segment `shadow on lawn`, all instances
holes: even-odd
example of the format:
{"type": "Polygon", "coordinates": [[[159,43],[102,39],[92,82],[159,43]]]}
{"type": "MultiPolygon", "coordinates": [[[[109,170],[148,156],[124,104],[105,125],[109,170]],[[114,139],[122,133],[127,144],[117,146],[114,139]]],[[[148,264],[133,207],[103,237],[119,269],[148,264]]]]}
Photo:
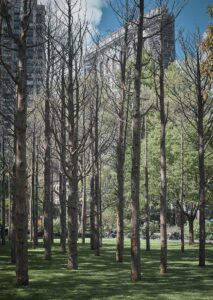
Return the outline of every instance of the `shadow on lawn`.
{"type": "Polygon", "coordinates": [[[68,271],[66,268],[66,255],[61,254],[58,247],[54,246],[53,251],[53,257],[52,261],[44,261],[42,249],[31,250],[29,255],[30,269],[30,287],[23,289],[19,289],[11,288],[11,284],[14,284],[14,266],[8,265],[8,257],[3,256],[3,263],[1,263],[5,268],[5,274],[1,277],[1,284],[3,288],[0,292],[0,299],[69,299],[73,300],[90,299],[156,299],[164,300],[169,299],[184,299],[180,294],[185,295],[186,299],[203,299],[204,294],[211,299],[210,296],[213,291],[212,285],[213,265],[213,247],[209,247],[207,251],[207,257],[211,258],[207,267],[201,269],[197,265],[197,247],[192,247],[186,250],[185,254],[181,255],[179,249],[175,246],[168,251],[169,273],[163,276],[159,274],[159,262],[160,252],[157,248],[156,244],[150,252],[142,251],[142,281],[135,283],[130,282],[130,251],[127,247],[125,254],[124,263],[115,263],[115,245],[109,244],[103,245],[100,257],[95,257],[91,252],[87,243],[85,246],[79,245],[79,270],[75,271],[68,271]],[[192,294],[192,298],[188,295],[192,294]],[[174,298],[170,298],[173,294],[174,298]]]}

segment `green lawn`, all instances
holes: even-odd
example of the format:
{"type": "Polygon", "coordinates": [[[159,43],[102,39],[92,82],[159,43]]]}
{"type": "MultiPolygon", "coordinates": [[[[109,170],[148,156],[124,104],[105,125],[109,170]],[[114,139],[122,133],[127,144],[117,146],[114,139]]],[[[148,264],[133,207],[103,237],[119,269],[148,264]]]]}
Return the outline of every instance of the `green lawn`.
{"type": "Polygon", "coordinates": [[[159,275],[159,242],[154,240],[151,244],[152,249],[149,253],[144,250],[144,240],[142,243],[142,278],[141,282],[133,283],[130,280],[130,268],[129,241],[126,242],[125,262],[121,264],[114,261],[115,255],[115,240],[105,239],[103,245],[100,257],[96,257],[91,253],[88,243],[83,246],[79,243],[79,270],[75,271],[68,271],[66,268],[66,256],[60,254],[57,240],[53,249],[53,258],[51,262],[43,260],[43,251],[41,247],[35,250],[30,249],[29,254],[29,265],[30,287],[16,289],[14,266],[9,264],[8,247],[0,245],[0,299],[4,300],[9,299],[35,299],[39,300],[44,299],[68,299],[72,300],[77,299],[138,299],[142,300],[153,299],[165,300],[170,299],[179,299],[183,300],[196,299],[213,299],[213,245],[207,245],[207,266],[204,268],[199,268],[197,262],[198,246],[196,245],[190,247],[186,246],[185,255],[180,255],[178,242],[169,242],[168,247],[168,274],[164,275],[159,275]]]}

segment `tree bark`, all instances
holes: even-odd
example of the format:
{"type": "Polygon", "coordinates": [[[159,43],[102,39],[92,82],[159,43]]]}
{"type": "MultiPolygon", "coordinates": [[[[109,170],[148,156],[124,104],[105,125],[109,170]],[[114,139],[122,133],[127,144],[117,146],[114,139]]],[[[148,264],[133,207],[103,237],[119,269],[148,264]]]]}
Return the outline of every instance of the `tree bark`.
{"type": "Polygon", "coordinates": [[[28,222],[27,199],[27,195],[26,152],[26,141],[27,99],[26,83],[27,79],[26,64],[27,59],[26,50],[26,36],[28,25],[28,0],[23,0],[23,11],[21,17],[21,33],[17,43],[18,47],[18,80],[16,85],[17,97],[16,108],[15,123],[16,131],[15,129],[16,137],[16,190],[15,188],[16,195],[15,199],[16,203],[15,207],[16,211],[16,282],[18,286],[27,285],[29,284],[28,271],[28,258],[27,235],[28,222]]]}
{"type": "Polygon", "coordinates": [[[66,253],[66,178],[63,173],[62,168],[60,171],[60,179],[59,177],[60,183],[59,197],[60,203],[60,224],[61,228],[60,239],[60,243],[61,251],[62,253],[66,253]]]}
{"type": "Polygon", "coordinates": [[[99,179],[98,168],[96,164],[95,168],[94,185],[94,252],[96,256],[99,256],[100,254],[100,235],[99,218],[99,179]]]}
{"type": "Polygon", "coordinates": [[[2,241],[2,245],[5,245],[5,221],[6,217],[5,200],[6,196],[5,189],[6,185],[5,178],[5,133],[3,128],[2,145],[2,203],[1,207],[2,209],[2,231],[1,235],[2,241]]]}
{"type": "Polygon", "coordinates": [[[117,193],[117,236],[116,243],[117,247],[116,254],[116,262],[123,262],[124,240],[124,220],[123,222],[124,214],[124,171],[125,153],[124,138],[125,128],[125,124],[124,103],[126,96],[125,85],[126,61],[121,67],[121,75],[122,79],[121,86],[122,86],[121,91],[121,98],[119,107],[118,120],[118,132],[117,151],[117,155],[116,159],[117,161],[116,166],[117,184],[118,188],[117,193]]]}
{"type": "Polygon", "coordinates": [[[144,186],[145,184],[145,205],[146,223],[146,251],[150,251],[150,231],[149,227],[150,219],[150,213],[149,194],[149,183],[148,164],[148,142],[147,122],[147,118],[145,115],[145,152],[144,165],[145,181],[144,186]]]}
{"type": "MultiPolygon", "coordinates": [[[[85,152],[84,150],[83,157],[83,163],[84,177],[82,181],[83,191],[82,211],[81,220],[81,235],[83,245],[85,242],[85,234],[86,230],[87,214],[86,216],[87,210],[87,194],[86,187],[87,189],[86,176],[86,169],[85,171],[86,165],[86,161],[85,152]]],[[[84,104],[83,111],[83,134],[84,136],[86,131],[85,124],[85,106],[84,104]]]]}
{"type": "Polygon", "coordinates": [[[48,26],[47,30],[48,30],[47,53],[47,67],[46,71],[45,102],[45,114],[44,118],[45,124],[45,135],[44,158],[44,200],[43,204],[44,226],[44,248],[45,252],[44,257],[46,260],[50,260],[52,255],[51,250],[52,237],[51,230],[51,211],[50,213],[51,205],[51,193],[50,189],[51,179],[51,172],[50,168],[51,164],[50,157],[50,61],[51,57],[50,34],[50,29],[48,26]]]}
{"type": "Polygon", "coordinates": [[[97,76],[97,72],[96,70],[95,78],[96,90],[95,101],[95,105],[94,126],[94,251],[96,256],[100,256],[100,228],[99,215],[100,209],[99,211],[100,206],[99,199],[99,151],[99,119],[98,121],[99,116],[100,96],[99,84],[98,81],[97,76]]]}
{"type": "Polygon", "coordinates": [[[1,7],[2,17],[5,19],[9,36],[17,46],[17,71],[15,76],[7,70],[12,79],[15,83],[16,87],[16,98],[15,119],[14,123],[15,131],[15,186],[15,202],[15,212],[16,246],[16,282],[18,286],[28,285],[29,281],[28,274],[28,263],[27,240],[28,214],[27,195],[26,152],[26,131],[27,123],[26,125],[27,113],[27,92],[26,87],[27,75],[26,64],[27,58],[26,51],[27,49],[26,44],[28,25],[29,14],[28,13],[29,4],[27,0],[23,0],[22,3],[20,34],[17,36],[13,34],[9,12],[8,4],[5,0],[1,2],[1,7]]]}
{"type": "Polygon", "coordinates": [[[39,173],[38,175],[39,169],[38,171],[39,163],[38,146],[38,144],[36,148],[37,154],[36,152],[35,170],[35,189],[34,206],[33,223],[33,248],[36,248],[38,245],[38,197],[39,179],[38,180],[39,173]]]}
{"type": "Polygon", "coordinates": [[[183,200],[184,188],[183,184],[184,180],[183,175],[184,177],[184,149],[183,132],[183,126],[181,121],[181,175],[180,192],[180,203],[181,207],[180,212],[180,221],[181,239],[181,252],[184,253],[184,218],[184,213],[182,207],[183,209],[183,200]]]}
{"type": "Polygon", "coordinates": [[[161,44],[159,64],[160,70],[160,93],[159,97],[160,103],[160,120],[161,124],[160,145],[160,248],[161,246],[160,255],[160,273],[163,274],[167,272],[167,191],[166,168],[166,118],[164,98],[164,63],[163,59],[164,55],[163,36],[163,28],[161,28],[160,33],[160,38],[161,44]]]}
{"type": "Polygon", "coordinates": [[[190,218],[188,219],[189,225],[189,245],[192,245],[194,242],[194,218],[190,218]]]}
{"type": "Polygon", "coordinates": [[[90,181],[90,233],[91,231],[90,238],[90,246],[91,250],[93,250],[95,249],[94,240],[95,222],[94,219],[94,173],[92,168],[92,173],[90,181]]]}
{"type": "Polygon", "coordinates": [[[118,108],[118,130],[117,153],[116,161],[117,183],[118,188],[117,195],[117,230],[116,243],[117,247],[116,252],[116,262],[123,262],[124,242],[124,201],[125,203],[124,194],[124,174],[125,152],[126,145],[125,144],[126,138],[125,121],[125,114],[126,92],[126,71],[128,44],[128,25],[129,27],[128,19],[129,15],[128,10],[129,9],[128,5],[128,1],[125,1],[125,9],[124,40],[124,44],[121,50],[120,71],[121,82],[120,85],[121,86],[120,91],[121,95],[120,102],[118,108]]]}
{"type": "MultiPolygon", "coordinates": [[[[14,264],[16,263],[16,199],[15,201],[16,193],[15,191],[16,187],[16,165],[15,161],[13,166],[12,187],[12,208],[11,227],[11,263],[14,264]]],[[[16,158],[16,132],[15,134],[16,129],[14,128],[14,155],[16,158]]]]}
{"type": "Polygon", "coordinates": [[[78,269],[78,255],[77,250],[78,228],[78,127],[79,107],[78,90],[77,86],[78,84],[76,75],[74,79],[73,75],[77,71],[74,66],[74,52],[73,29],[73,23],[72,8],[71,1],[67,1],[68,9],[67,13],[68,19],[68,38],[67,42],[68,52],[68,99],[68,125],[69,129],[68,138],[68,142],[70,146],[70,153],[69,184],[68,209],[68,269],[78,269]],[[76,84],[75,95],[76,93],[76,102],[74,99],[74,85],[76,84]]]}
{"type": "Polygon", "coordinates": [[[82,243],[85,244],[85,240],[86,224],[87,217],[86,214],[86,205],[87,205],[86,201],[87,197],[86,190],[86,177],[84,177],[83,182],[83,194],[82,211],[82,221],[81,219],[82,226],[81,235],[82,239],[82,243]]]}
{"type": "Polygon", "coordinates": [[[102,168],[101,159],[101,152],[99,155],[99,243],[101,248],[102,246],[103,230],[102,213],[102,194],[101,173],[102,168]]]}
{"type": "MultiPolygon", "coordinates": [[[[32,240],[34,239],[34,235],[35,217],[35,150],[36,152],[35,145],[35,122],[34,124],[33,133],[32,150],[32,162],[31,173],[32,171],[31,178],[31,228],[32,240]]],[[[34,244],[33,242],[33,246],[34,248],[34,244]]]]}
{"type": "MultiPolygon", "coordinates": [[[[77,249],[78,229],[77,209],[78,191],[78,190],[77,169],[76,172],[72,175],[76,174],[76,175],[72,177],[72,181],[71,179],[69,180],[70,192],[68,198],[68,265],[68,269],[78,269],[78,256],[77,249]]],[[[76,164],[74,165],[76,169],[76,164]]]]}
{"type": "Polygon", "coordinates": [[[51,178],[50,195],[50,224],[51,240],[51,244],[54,244],[54,230],[53,225],[54,209],[54,172],[52,166],[52,161],[51,164],[51,178]]]}
{"type": "Polygon", "coordinates": [[[62,61],[62,65],[61,86],[61,138],[61,142],[60,163],[60,172],[59,176],[60,184],[59,196],[60,204],[60,223],[61,227],[60,242],[61,252],[64,253],[66,252],[66,234],[67,236],[66,229],[66,178],[64,174],[63,167],[64,162],[66,155],[66,117],[65,113],[66,111],[66,103],[65,98],[66,100],[65,89],[65,76],[64,72],[65,67],[63,62],[62,61]]]}
{"type": "Polygon", "coordinates": [[[199,266],[205,266],[205,235],[205,152],[204,129],[204,102],[202,91],[200,64],[199,50],[197,48],[197,98],[198,116],[197,120],[198,142],[198,150],[199,172],[199,226],[199,266]]]}
{"type": "Polygon", "coordinates": [[[141,82],[142,60],[143,38],[144,20],[144,0],[139,0],[139,19],[137,33],[137,40],[135,72],[134,89],[133,108],[132,131],[132,159],[131,182],[131,281],[137,281],[141,279],[141,272],[140,249],[140,222],[139,218],[140,210],[139,204],[140,184],[140,163],[141,141],[141,122],[140,99],[141,82]]]}

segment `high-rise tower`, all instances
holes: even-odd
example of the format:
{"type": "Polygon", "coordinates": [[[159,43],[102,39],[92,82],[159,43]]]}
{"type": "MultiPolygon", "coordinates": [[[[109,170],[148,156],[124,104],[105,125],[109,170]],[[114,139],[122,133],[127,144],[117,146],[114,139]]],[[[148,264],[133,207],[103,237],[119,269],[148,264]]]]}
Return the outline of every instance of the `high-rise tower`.
{"type": "MultiPolygon", "coordinates": [[[[28,101],[31,102],[37,95],[41,89],[43,80],[43,71],[45,58],[43,30],[45,23],[45,6],[41,5],[38,5],[37,0],[33,0],[29,18],[29,26],[27,34],[27,81],[28,101]]],[[[10,121],[13,117],[13,113],[15,105],[15,85],[6,69],[2,66],[0,66],[0,75],[1,79],[0,88],[0,110],[3,116],[4,114],[3,122],[5,127],[9,126],[10,121]]],[[[1,42],[1,56],[3,61],[14,76],[16,76],[17,64],[17,56],[16,45],[8,34],[6,25],[3,21],[2,27],[1,42]]],[[[13,34],[19,35],[21,27],[21,21],[20,19],[22,0],[9,0],[8,3],[10,17],[13,34]]]]}

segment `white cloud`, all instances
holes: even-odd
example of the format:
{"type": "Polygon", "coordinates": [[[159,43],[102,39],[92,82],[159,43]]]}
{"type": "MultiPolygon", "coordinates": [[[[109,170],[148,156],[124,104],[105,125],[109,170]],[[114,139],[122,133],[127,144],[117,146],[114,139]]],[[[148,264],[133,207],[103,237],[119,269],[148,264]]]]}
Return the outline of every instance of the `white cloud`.
{"type": "MultiPolygon", "coordinates": [[[[106,4],[106,0],[71,0],[71,3],[75,3],[75,7],[74,11],[77,11],[79,8],[79,12],[78,14],[81,20],[83,20],[86,16],[86,19],[89,23],[90,27],[97,30],[98,26],[100,23],[102,16],[102,12],[103,8],[106,4]]],[[[66,1],[64,0],[58,0],[57,2],[58,6],[62,7],[65,5],[66,1]]],[[[44,4],[50,3],[54,3],[54,1],[52,0],[40,0],[39,3],[44,4]]],[[[77,18],[77,16],[75,13],[75,17],[77,18]]]]}
{"type": "Polygon", "coordinates": [[[105,0],[82,0],[82,7],[84,12],[86,11],[87,20],[95,27],[97,27],[99,24],[101,20],[102,14],[102,10],[105,5],[105,0]]]}

